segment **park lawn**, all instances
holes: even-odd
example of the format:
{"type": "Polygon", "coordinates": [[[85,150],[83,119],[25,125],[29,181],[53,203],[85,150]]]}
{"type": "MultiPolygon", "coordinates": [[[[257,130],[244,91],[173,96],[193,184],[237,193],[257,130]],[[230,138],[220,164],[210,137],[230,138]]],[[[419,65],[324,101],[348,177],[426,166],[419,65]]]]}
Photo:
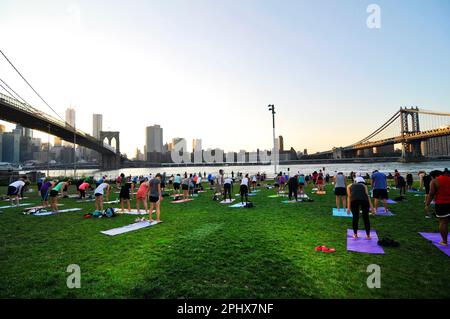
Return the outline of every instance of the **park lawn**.
{"type": "MultiPolygon", "coordinates": [[[[371,216],[372,229],[376,229],[379,237],[390,236],[402,244],[397,248],[385,248],[385,255],[373,255],[346,251],[346,229],[351,227],[351,218],[332,217],[331,210],[335,202],[331,184],[326,195],[313,195],[309,186],[307,192],[315,202],[283,204],[284,198],[267,198],[275,191],[264,189],[251,199],[256,206],[251,209],[239,208],[233,209],[211,200],[212,192],[203,193],[192,202],[173,205],[167,196],[162,203],[162,224],[111,237],[99,232],[132,223],[137,216],[121,215],[114,218],[86,219],[82,215],[93,210],[93,203],[76,203],[76,199],[60,199],[61,208],[80,207],[82,211],[42,217],[21,214],[23,209],[0,209],[0,297],[5,298],[450,298],[450,286],[444,278],[450,278],[449,258],[421,236],[417,232],[437,232],[437,219],[424,219],[423,198],[408,194],[408,201],[390,206],[396,217],[371,216]],[[81,289],[67,289],[67,266],[75,263],[81,267],[81,289]],[[375,263],[381,267],[381,289],[367,288],[367,266],[375,263]],[[313,251],[318,244],[336,248],[336,253],[330,254],[313,251]]],[[[39,204],[38,193],[34,190],[25,202],[39,204]]],[[[390,198],[398,196],[398,190],[390,190],[390,198]]],[[[238,186],[234,185],[234,193],[238,193],[238,186]]],[[[5,194],[4,186],[0,191],[5,194]]]]}

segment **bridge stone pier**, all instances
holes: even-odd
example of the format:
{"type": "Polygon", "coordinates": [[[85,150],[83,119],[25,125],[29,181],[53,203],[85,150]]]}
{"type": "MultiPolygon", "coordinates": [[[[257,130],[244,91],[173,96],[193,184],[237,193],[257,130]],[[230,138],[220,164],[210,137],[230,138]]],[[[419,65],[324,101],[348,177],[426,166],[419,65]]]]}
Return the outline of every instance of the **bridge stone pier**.
{"type": "MultiPolygon", "coordinates": [[[[420,133],[420,129],[418,107],[414,108],[401,108],[400,111],[401,131],[401,135],[405,137],[405,134],[420,133]],[[412,119],[409,121],[410,117],[412,119]]],[[[407,141],[402,143],[402,155],[401,160],[405,162],[414,161],[419,161],[424,160],[421,147],[421,141],[407,141]]]]}
{"type": "Polygon", "coordinates": [[[106,139],[108,145],[112,147],[112,141],[115,140],[115,149],[116,153],[110,155],[102,154],[102,170],[114,170],[120,168],[120,132],[116,131],[100,131],[100,140],[102,143],[106,139]]]}

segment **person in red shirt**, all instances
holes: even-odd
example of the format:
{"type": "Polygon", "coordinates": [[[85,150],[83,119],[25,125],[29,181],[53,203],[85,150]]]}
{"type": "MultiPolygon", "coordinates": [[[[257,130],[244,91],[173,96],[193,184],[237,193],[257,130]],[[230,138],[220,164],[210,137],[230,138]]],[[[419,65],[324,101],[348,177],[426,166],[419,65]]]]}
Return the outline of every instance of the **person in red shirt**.
{"type": "Polygon", "coordinates": [[[433,179],[430,184],[430,191],[429,195],[426,200],[426,204],[425,211],[428,214],[429,207],[434,197],[435,201],[435,214],[439,221],[439,230],[442,238],[441,245],[446,246],[448,245],[448,224],[450,217],[450,173],[447,167],[441,175],[437,171],[433,171],[430,175],[432,175],[433,179]]]}

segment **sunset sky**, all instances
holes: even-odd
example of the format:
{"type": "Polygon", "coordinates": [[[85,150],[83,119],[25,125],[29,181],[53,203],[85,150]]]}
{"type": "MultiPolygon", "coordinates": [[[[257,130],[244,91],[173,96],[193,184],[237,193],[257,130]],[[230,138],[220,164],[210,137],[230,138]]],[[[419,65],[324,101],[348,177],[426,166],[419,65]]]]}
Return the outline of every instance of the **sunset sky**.
{"type": "MultiPolygon", "coordinates": [[[[383,123],[402,106],[417,106],[437,111],[450,111],[450,1],[365,1],[361,0],[323,1],[218,0],[100,1],[39,1],[1,0],[0,5],[0,48],[51,106],[63,117],[67,107],[72,106],[76,109],[77,127],[92,134],[92,113],[103,113],[104,130],[121,130],[121,150],[133,156],[136,147],[143,149],[146,125],[160,124],[164,130],[164,142],[174,137],[202,138],[204,148],[219,147],[227,151],[245,149],[270,148],[272,144],[272,119],[266,105],[274,103],[277,111],[277,135],[283,135],[285,146],[312,152],[350,144],[364,137],[383,123]],[[366,24],[367,6],[373,2],[381,7],[381,29],[369,29],[366,24]]],[[[51,110],[35,96],[0,55],[0,77],[36,108],[51,114],[51,110]]]]}

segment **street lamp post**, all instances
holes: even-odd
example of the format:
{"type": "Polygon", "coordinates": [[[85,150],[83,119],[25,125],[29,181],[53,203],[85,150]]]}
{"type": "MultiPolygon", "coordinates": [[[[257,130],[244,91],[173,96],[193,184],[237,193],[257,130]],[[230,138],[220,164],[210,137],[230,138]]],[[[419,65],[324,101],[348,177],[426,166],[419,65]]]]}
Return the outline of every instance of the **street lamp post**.
{"type": "Polygon", "coordinates": [[[273,151],[274,154],[273,154],[272,158],[274,162],[274,170],[275,176],[277,173],[277,164],[276,153],[278,150],[276,149],[275,130],[275,108],[273,104],[269,104],[268,107],[269,111],[273,112],[272,113],[273,125],[273,146],[274,144],[273,151]]]}
{"type": "Polygon", "coordinates": [[[76,179],[76,168],[77,170],[76,163],[76,131],[75,122],[74,124],[74,179],[76,179]]]}
{"type": "Polygon", "coordinates": [[[48,136],[47,153],[47,180],[49,177],[49,172],[50,158],[49,153],[50,155],[50,123],[48,126],[48,136]]]}

